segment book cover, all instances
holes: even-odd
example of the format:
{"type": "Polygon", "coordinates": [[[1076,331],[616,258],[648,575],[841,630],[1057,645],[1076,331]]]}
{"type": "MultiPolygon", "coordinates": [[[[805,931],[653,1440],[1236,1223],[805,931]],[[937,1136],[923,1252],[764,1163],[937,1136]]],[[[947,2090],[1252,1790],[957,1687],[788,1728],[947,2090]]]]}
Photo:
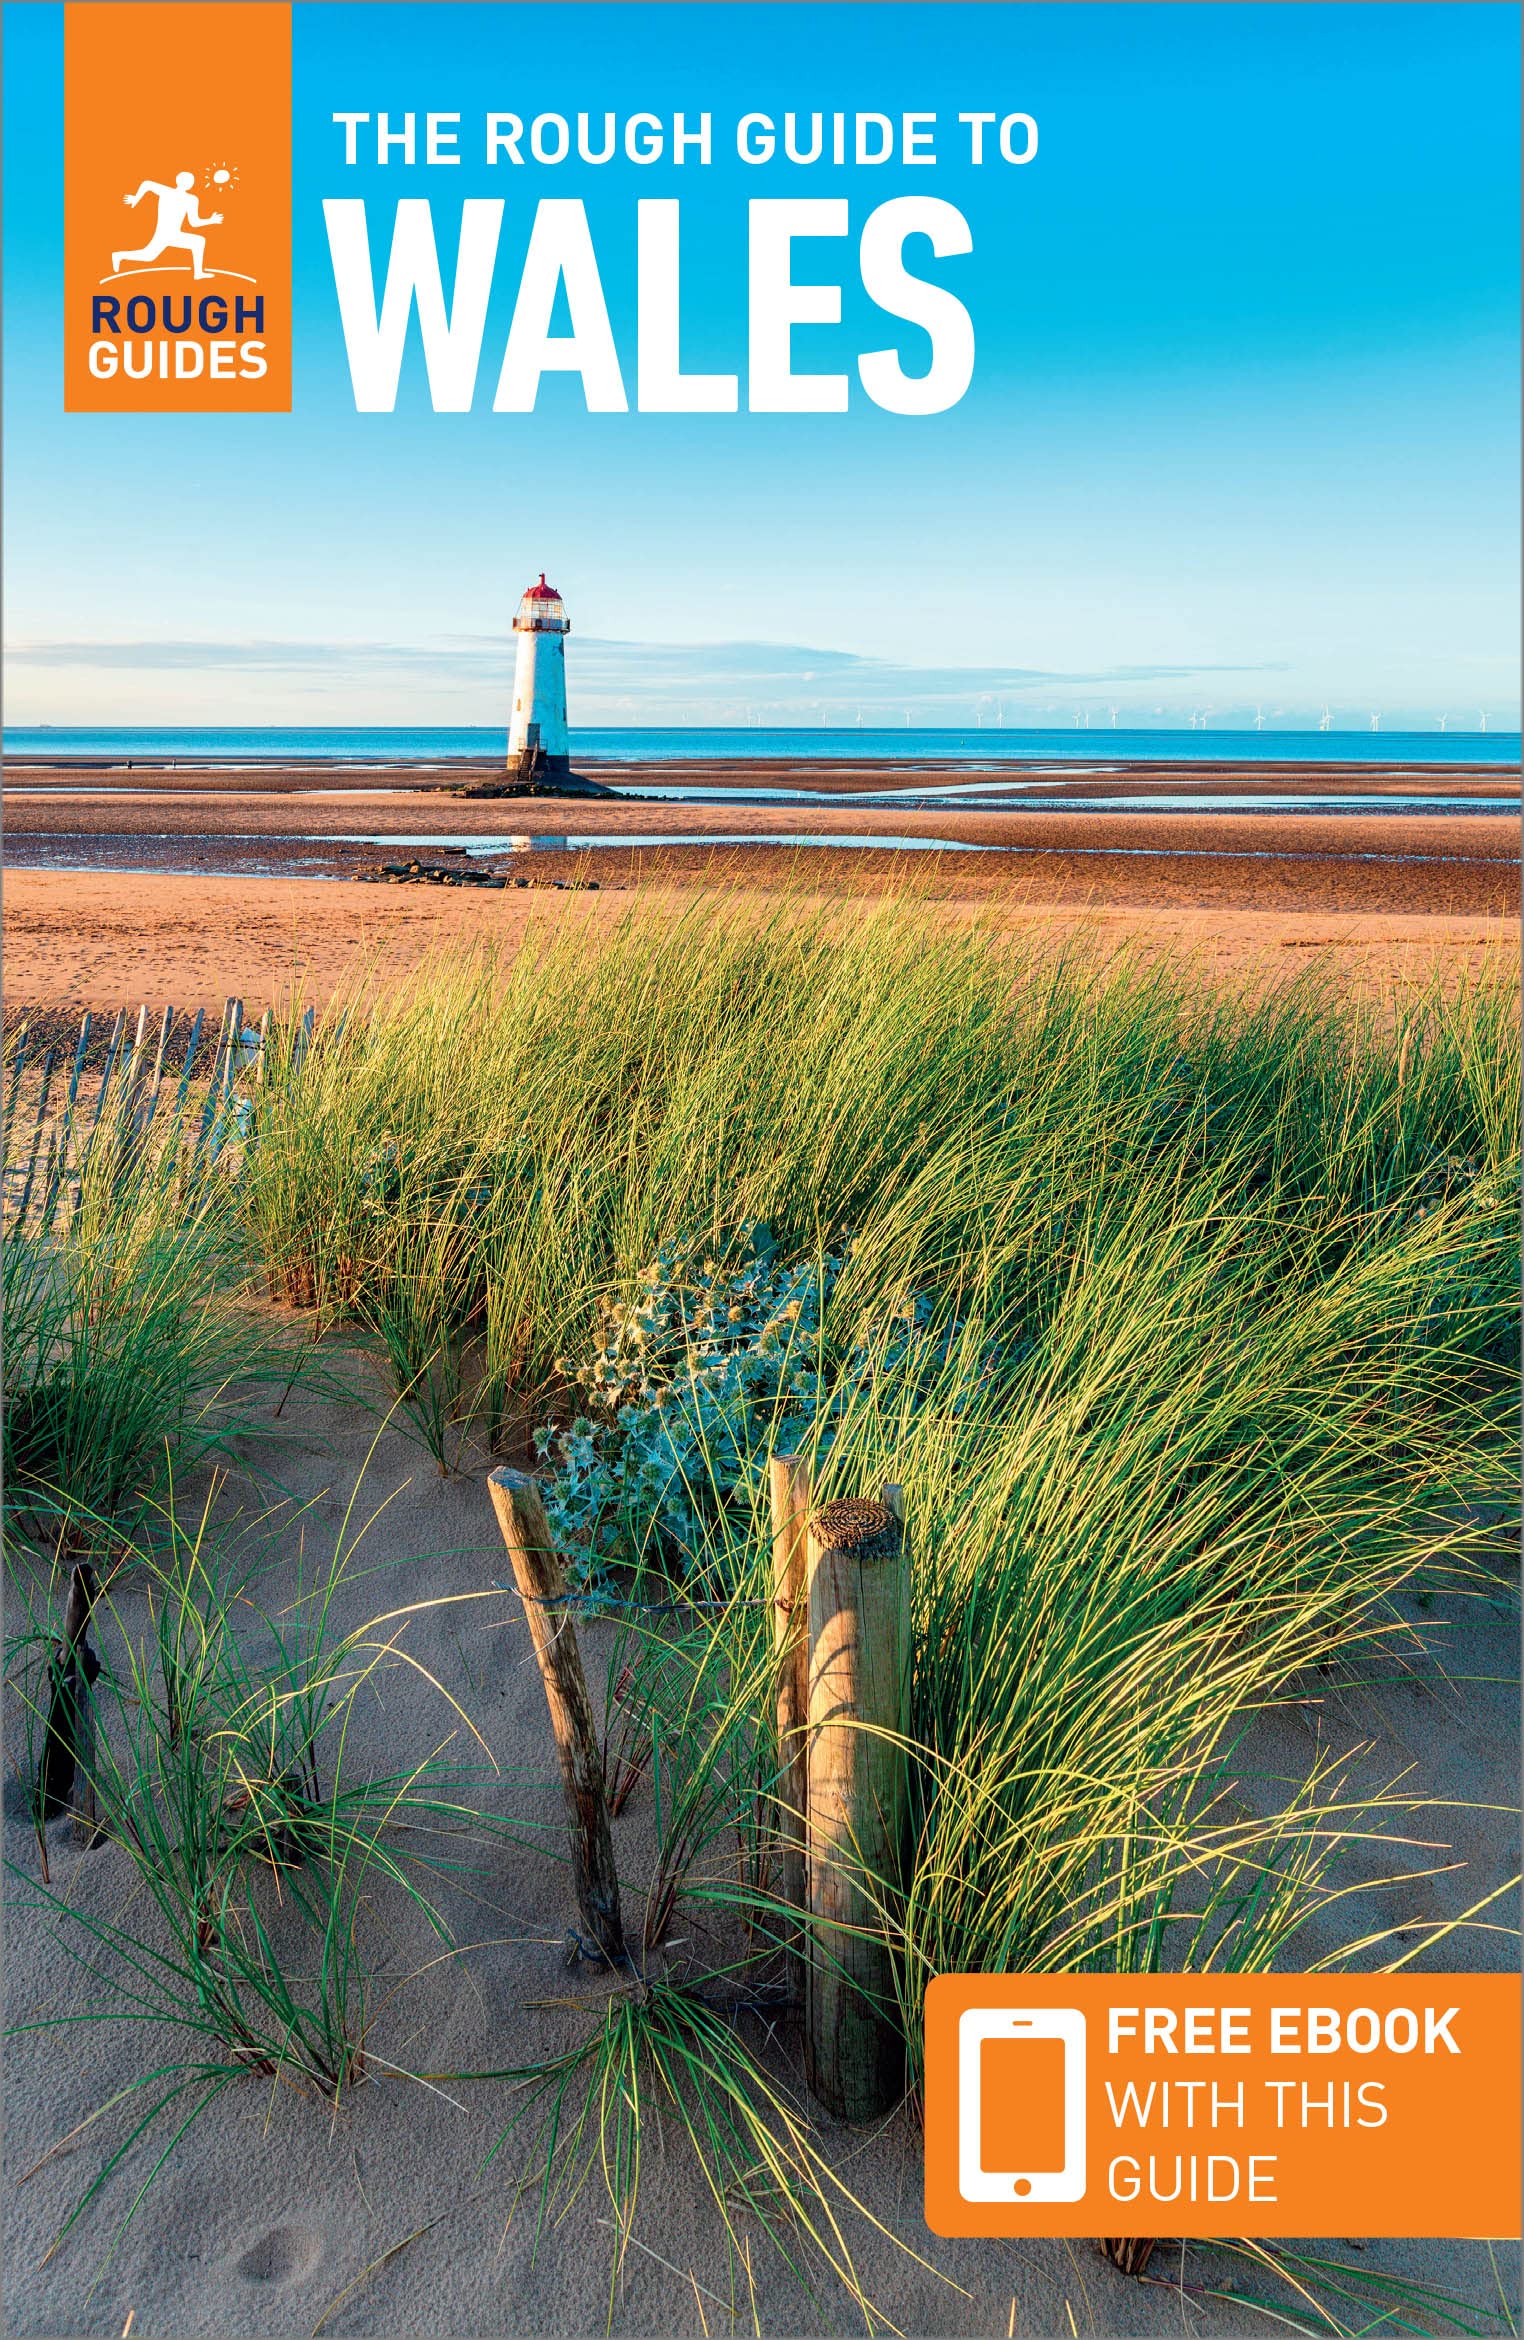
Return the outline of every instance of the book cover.
{"type": "Polygon", "coordinates": [[[1517,1432],[1519,9],[1198,0],[11,0],[4,13],[4,1484],[10,2330],[37,2335],[1063,2334],[1516,2331],[1519,2173],[1517,1432]]]}

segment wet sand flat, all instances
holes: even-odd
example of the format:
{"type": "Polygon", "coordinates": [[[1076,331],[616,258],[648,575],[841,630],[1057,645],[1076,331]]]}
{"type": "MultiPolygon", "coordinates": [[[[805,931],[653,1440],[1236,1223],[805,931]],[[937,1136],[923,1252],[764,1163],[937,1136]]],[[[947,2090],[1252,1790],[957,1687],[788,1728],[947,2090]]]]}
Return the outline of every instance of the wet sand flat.
{"type": "MultiPolygon", "coordinates": [[[[1104,776],[1108,793],[1207,792],[1228,787],[1270,796],[1442,791],[1449,796],[1519,795],[1517,767],[1487,763],[1301,762],[1160,759],[1119,761],[1106,753],[1104,733],[1071,761],[1003,755],[993,734],[990,757],[818,759],[578,759],[588,776],[630,790],[679,784],[732,794],[782,786],[838,795],[868,790],[912,793],[972,782],[1041,780],[1043,794],[1085,795],[1104,776]]],[[[80,788],[230,795],[408,787],[436,796],[502,778],[499,763],[405,759],[387,762],[238,760],[73,759],[54,762],[30,757],[8,759],[8,789],[53,790],[80,788]]]]}
{"type": "Polygon", "coordinates": [[[699,892],[749,901],[859,902],[901,895],[1058,937],[1200,952],[1214,970],[1291,964],[1282,954],[1337,950],[1371,982],[1407,979],[1415,965],[1453,967],[1516,932],[1518,827],[1512,812],[1492,809],[1518,793],[1511,767],[1187,764],[1108,767],[1100,734],[1084,768],[959,761],[634,762],[599,769],[635,793],[615,799],[465,798],[461,788],[498,777],[496,766],[267,763],[182,768],[162,762],[11,763],[5,795],[7,992],[11,1008],[86,1007],[156,996],[216,1006],[230,991],[263,1001],[299,967],[311,997],[327,997],[358,966],[400,972],[437,947],[486,938],[512,946],[532,919],[559,915],[571,891],[599,923],[635,903],[658,917],[699,892]],[[503,889],[350,883],[385,860],[416,858],[441,869],[491,871],[503,889]],[[702,790],[707,802],[639,794],[670,787],[702,790]],[[995,779],[1003,801],[980,801],[979,787],[995,779]]]}
{"type": "Polygon", "coordinates": [[[968,798],[930,803],[916,789],[969,785],[969,768],[734,765],[710,768],[671,763],[621,772],[633,785],[703,787],[709,801],[462,798],[471,771],[267,768],[229,772],[15,770],[6,797],[6,854],[11,869],[349,879],[400,853],[445,858],[452,845],[510,876],[613,887],[737,885],[765,890],[805,883],[832,897],[905,886],[938,900],[1508,917],[1516,908],[1517,821],[1494,808],[1515,785],[1511,774],[1462,769],[1433,780],[1399,772],[1303,767],[1284,776],[1249,766],[1009,778],[1043,793],[995,805],[968,798]],[[1443,785],[1443,811],[1408,807],[1414,788],[1443,785]],[[841,801],[854,788],[894,783],[887,798],[872,804],[841,801]],[[786,802],[740,802],[742,790],[786,787],[786,802]],[[1328,809],[1329,793],[1351,799],[1350,811],[1328,809]],[[512,837],[533,841],[528,855],[508,851],[512,837]],[[1174,809],[1152,809],[1147,796],[1169,796],[1174,809]]]}

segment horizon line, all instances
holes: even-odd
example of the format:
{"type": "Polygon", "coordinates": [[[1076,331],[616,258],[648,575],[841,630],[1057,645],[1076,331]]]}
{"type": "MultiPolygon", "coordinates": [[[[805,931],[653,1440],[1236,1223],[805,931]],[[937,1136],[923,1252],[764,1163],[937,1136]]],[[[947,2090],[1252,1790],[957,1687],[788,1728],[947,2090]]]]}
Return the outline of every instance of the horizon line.
{"type": "MultiPolygon", "coordinates": [[[[1492,730],[1434,724],[1398,724],[1389,732],[1358,726],[1281,723],[1221,725],[1170,723],[1003,725],[913,723],[909,725],[792,722],[781,720],[749,724],[707,722],[589,723],[568,725],[573,737],[579,732],[733,732],[742,738],[769,731],[848,733],[902,738],[906,732],[955,736],[981,732],[994,737],[1050,736],[1090,730],[1103,737],[1113,731],[1173,733],[1198,737],[1216,730],[1219,736],[1315,736],[1345,738],[1439,737],[1495,740],[1520,735],[1518,719],[1492,730]]],[[[35,731],[84,736],[111,733],[120,735],[293,733],[384,732],[482,733],[491,737],[507,728],[502,722],[452,724],[421,721],[374,724],[357,721],[329,723],[124,723],[107,720],[70,725],[40,719],[6,724],[0,738],[35,731]]]]}

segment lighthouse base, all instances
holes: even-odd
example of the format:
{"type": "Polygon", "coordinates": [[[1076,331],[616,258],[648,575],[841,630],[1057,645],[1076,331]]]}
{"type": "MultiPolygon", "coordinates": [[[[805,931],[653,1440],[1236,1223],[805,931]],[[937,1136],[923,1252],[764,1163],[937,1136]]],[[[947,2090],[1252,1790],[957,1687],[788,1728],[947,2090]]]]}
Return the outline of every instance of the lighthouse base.
{"type": "Polygon", "coordinates": [[[531,797],[574,797],[607,798],[618,793],[603,784],[573,772],[566,755],[550,755],[536,743],[508,756],[502,780],[483,781],[456,792],[466,798],[531,797]]]}
{"type": "Polygon", "coordinates": [[[507,757],[506,774],[510,781],[516,781],[531,792],[563,781],[570,777],[569,758],[564,754],[551,754],[538,744],[531,744],[507,757]]]}

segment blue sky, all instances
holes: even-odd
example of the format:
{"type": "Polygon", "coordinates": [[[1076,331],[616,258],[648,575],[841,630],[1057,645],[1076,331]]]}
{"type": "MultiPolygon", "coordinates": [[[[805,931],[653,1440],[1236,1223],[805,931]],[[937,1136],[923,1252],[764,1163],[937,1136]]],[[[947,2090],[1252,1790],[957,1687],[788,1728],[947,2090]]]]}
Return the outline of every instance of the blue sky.
{"type": "Polygon", "coordinates": [[[6,339],[8,714],[13,723],[495,723],[505,710],[508,625],[521,588],[543,566],[568,599],[573,723],[944,721],[1070,722],[1079,708],[1126,722],[1313,722],[1325,703],[1343,724],[1518,722],[1518,11],[1502,5],[297,6],[294,43],[296,388],[289,417],[66,417],[60,387],[62,9],[6,8],[6,339]],[[941,195],[968,218],[973,254],[932,268],[973,314],[978,362],[963,402],[936,417],[891,416],[855,392],[846,416],[746,413],[746,199],[846,194],[854,238],[801,250],[847,280],[842,326],[799,334],[797,366],[840,369],[892,336],[855,281],[855,234],[872,206],[901,193],[941,195]],[[547,376],[533,415],[489,411],[535,199],[585,199],[626,378],[633,382],[635,198],[682,197],[684,365],[742,374],[737,415],[587,415],[576,378],[547,376]],[[354,412],[320,203],[362,194],[383,250],[398,196],[429,195],[448,271],[462,196],[503,195],[508,204],[475,411],[432,413],[415,341],[393,415],[354,412]],[[936,170],[742,167],[729,141],[740,112],[1025,110],[1041,125],[1034,163],[971,169],[943,133],[936,170]],[[695,114],[714,114],[714,165],[484,169],[470,130],[486,111],[695,114]],[[344,168],[334,110],[462,112],[462,168],[344,168]]]}

